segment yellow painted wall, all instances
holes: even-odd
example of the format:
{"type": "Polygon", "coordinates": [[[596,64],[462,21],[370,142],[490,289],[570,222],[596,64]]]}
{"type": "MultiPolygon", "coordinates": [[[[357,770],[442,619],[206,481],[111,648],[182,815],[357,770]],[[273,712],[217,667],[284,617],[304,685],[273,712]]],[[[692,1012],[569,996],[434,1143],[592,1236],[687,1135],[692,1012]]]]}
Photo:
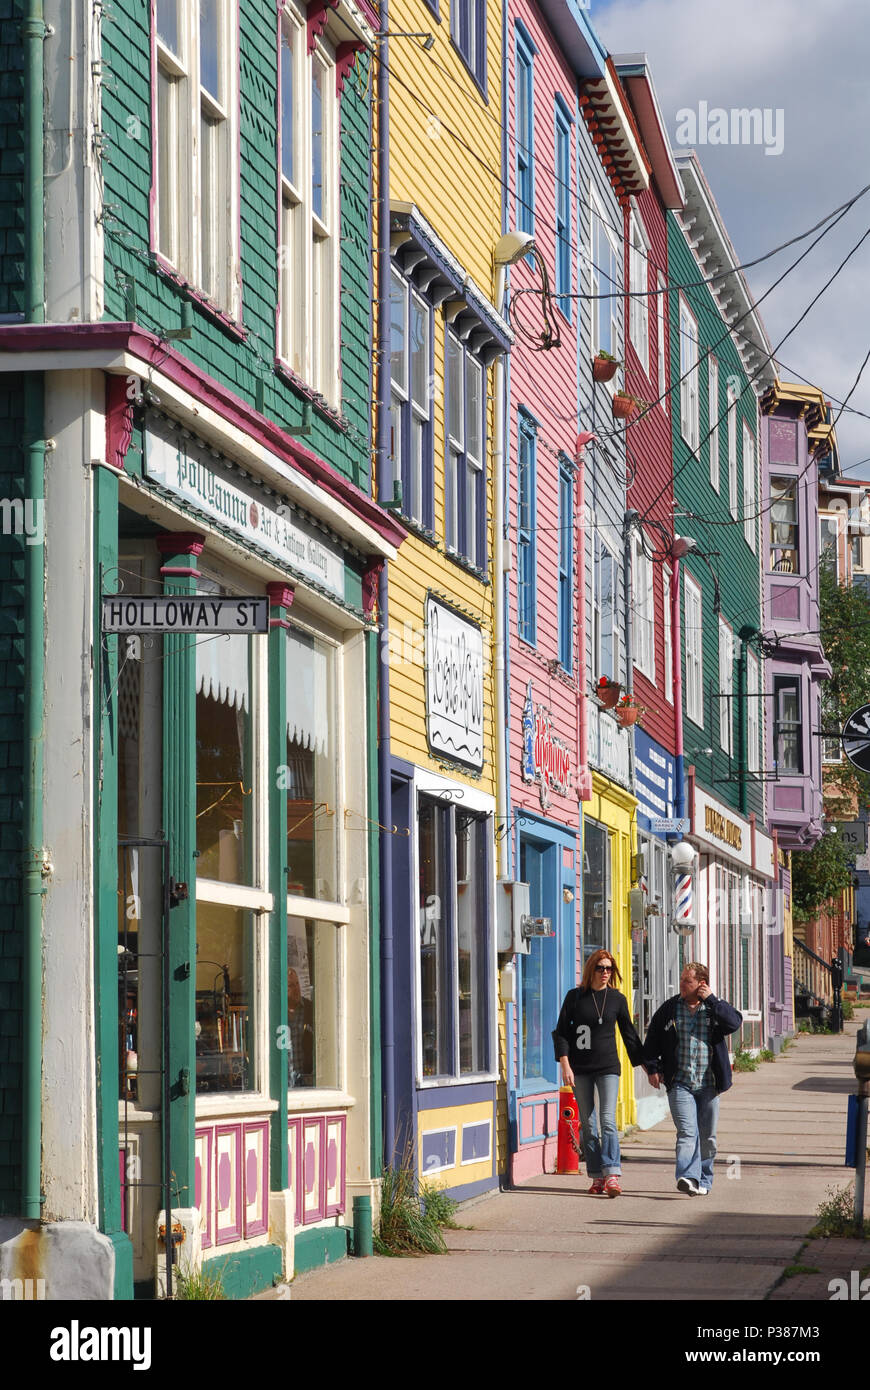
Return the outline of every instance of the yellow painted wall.
{"type": "Polygon", "coordinates": [[[491,1151],[495,1142],[495,1117],[492,1103],[485,1101],[463,1106],[455,1106],[419,1111],[417,1118],[418,1140],[418,1170],[422,1178],[428,1176],[423,1160],[423,1138],[426,1133],[456,1127],[455,1166],[431,1174],[431,1180],[445,1187],[462,1186],[492,1177],[494,1172],[492,1151],[489,1159],[461,1165],[462,1141],[462,1126],[487,1121],[493,1125],[491,1151]]]}
{"type": "MultiPolygon", "coordinates": [[[[450,1],[441,0],[441,24],[421,5],[400,0],[390,10],[390,31],[430,30],[436,36],[432,52],[426,53],[417,39],[396,39],[390,43],[390,199],[413,203],[490,302],[495,294],[493,249],[500,233],[501,9],[493,4],[487,7],[487,103],[450,40],[450,1]]],[[[443,539],[445,530],[444,315],[435,311],[433,375],[437,386],[434,415],[435,502],[434,519],[437,546],[410,535],[389,567],[389,615],[393,649],[400,648],[390,661],[391,752],[397,757],[435,769],[443,764],[430,756],[426,740],[423,629],[427,589],[435,590],[481,626],[484,640],[484,770],[479,780],[451,768],[458,781],[468,780],[490,795],[495,793],[492,650],[493,624],[492,588],[446,556],[443,539]]],[[[493,368],[486,375],[488,397],[487,446],[487,554],[492,556],[493,470],[492,464],[493,368]]]]}
{"type": "MultiPolygon", "coordinates": [[[[610,832],[612,899],[612,951],[622,977],[621,991],[628,1001],[630,1014],[633,988],[631,933],[629,899],[631,884],[631,856],[636,844],[636,798],[613,782],[592,771],[593,792],[591,800],[583,804],[584,815],[604,825],[610,832]]],[[[617,1126],[621,1129],[636,1123],[637,1116],[634,1083],[634,1069],[628,1058],[617,1029],[616,1041],[622,1070],[616,1116],[617,1126]]]]}

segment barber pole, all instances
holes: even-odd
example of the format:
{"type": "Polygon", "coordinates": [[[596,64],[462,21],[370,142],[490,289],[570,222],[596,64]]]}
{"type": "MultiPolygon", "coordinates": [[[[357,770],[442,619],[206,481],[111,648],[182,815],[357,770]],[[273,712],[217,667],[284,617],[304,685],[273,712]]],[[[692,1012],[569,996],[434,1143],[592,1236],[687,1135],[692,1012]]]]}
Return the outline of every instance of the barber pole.
{"type": "Polygon", "coordinates": [[[579,1160],[581,1155],[579,1112],[575,1096],[571,1087],[563,1085],[560,1089],[559,1102],[560,1109],[557,1132],[557,1174],[577,1174],[579,1170],[579,1160]]]}
{"type": "Polygon", "coordinates": [[[694,889],[693,876],[691,872],[680,872],[675,877],[674,900],[674,926],[679,931],[686,928],[692,929],[695,924],[694,889]]]}

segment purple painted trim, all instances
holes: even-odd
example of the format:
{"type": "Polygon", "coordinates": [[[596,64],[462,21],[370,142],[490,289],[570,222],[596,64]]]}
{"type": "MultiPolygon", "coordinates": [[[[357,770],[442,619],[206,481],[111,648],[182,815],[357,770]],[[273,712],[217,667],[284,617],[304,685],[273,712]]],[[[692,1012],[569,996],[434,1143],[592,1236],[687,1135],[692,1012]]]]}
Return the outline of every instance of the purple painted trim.
{"type": "Polygon", "coordinates": [[[339,0],[310,0],[307,9],[307,51],[309,56],[314,52],[316,41],[324,32],[328,17],[327,9],[338,9],[339,0]]]}
{"type": "MultiPolygon", "coordinates": [[[[156,335],[132,323],[45,324],[0,325],[0,353],[102,351],[117,353],[126,351],[163,372],[168,378],[264,446],[358,516],[385,541],[398,549],[408,532],[359,487],[343,478],[334,468],[284,432],[237,395],[159,339],[156,335]]],[[[56,364],[62,371],[65,365],[62,361],[56,364]]]]}
{"type": "Polygon", "coordinates": [[[283,156],[281,103],[282,99],[282,72],[281,49],[283,5],[282,0],[278,0],[277,7],[276,51],[276,102],[275,106],[277,173],[276,196],[276,245],[279,253],[275,310],[275,335],[274,339],[275,365],[279,361],[281,326],[281,278],[280,261],[282,246],[282,214],[283,210],[282,187],[283,156]]]}
{"type": "Polygon", "coordinates": [[[247,1184],[248,1153],[243,1142],[244,1200],[243,1204],[244,1218],[244,1235],[246,1239],[268,1232],[269,1182],[268,1166],[269,1160],[269,1122],[265,1120],[245,1124],[243,1130],[245,1142],[249,1133],[258,1131],[263,1135],[262,1150],[263,1161],[258,1172],[259,1193],[263,1216],[249,1222],[247,1212],[248,1203],[247,1184]]]}
{"type": "Polygon", "coordinates": [[[433,1109],[449,1106],[469,1105],[486,1101],[495,1104],[496,1082],[483,1082],[485,1083],[462,1085],[450,1084],[440,1087],[417,1089],[417,1110],[433,1109]]]}
{"type": "Polygon", "coordinates": [[[244,298],[242,269],[243,265],[241,220],[242,163],[241,148],[242,141],[241,130],[241,7],[240,0],[236,0],[236,51],[237,56],[236,125],[236,261],[236,266],[238,277],[238,317],[239,329],[244,336],[242,340],[247,341],[248,334],[243,325],[244,298]]]}
{"type": "Polygon", "coordinates": [[[369,25],[377,32],[380,25],[378,10],[370,2],[370,0],[358,0],[359,7],[362,11],[369,25]]]}
{"type": "Polygon", "coordinates": [[[214,1188],[213,1177],[214,1147],[214,1127],[195,1129],[195,1137],[205,1137],[207,1141],[206,1150],[206,1162],[204,1168],[202,1180],[203,1184],[203,1204],[200,1208],[200,1212],[205,1218],[205,1230],[202,1234],[201,1241],[202,1249],[211,1248],[214,1242],[213,1237],[213,1218],[214,1214],[212,1205],[214,1188]]]}
{"type": "Polygon", "coordinates": [[[296,1130],[295,1154],[293,1160],[293,1171],[290,1177],[295,1200],[294,1225],[298,1228],[302,1223],[302,1198],[303,1192],[301,1162],[302,1148],[302,1120],[300,1116],[288,1119],[288,1131],[296,1130]]]}
{"type": "Polygon", "coordinates": [[[133,424],[133,402],[128,396],[127,379],[118,375],[107,374],[105,379],[106,395],[106,463],[123,473],[126,455],[132,438],[133,424]]]}
{"type": "Polygon", "coordinates": [[[242,1123],[231,1125],[215,1126],[215,1162],[216,1178],[215,1185],[217,1198],[217,1171],[220,1160],[218,1149],[218,1141],[223,1136],[228,1135],[235,1138],[235,1162],[236,1166],[235,1197],[235,1216],[233,1225],[218,1232],[218,1218],[217,1199],[215,1205],[215,1222],[216,1244],[220,1245],[241,1239],[243,1234],[242,1217],[242,1194],[244,1178],[242,1168],[242,1123]]]}
{"type": "Polygon", "coordinates": [[[354,40],[338,44],[336,50],[336,96],[340,98],[342,94],[345,81],[356,60],[358,53],[367,47],[362,41],[354,40]]]}
{"type": "Polygon", "coordinates": [[[344,1213],[346,1206],[346,1115],[325,1117],[325,1142],[323,1170],[324,1174],[324,1212],[327,1217],[344,1213]],[[338,1160],[340,1164],[341,1178],[338,1202],[330,1203],[326,1200],[327,1182],[327,1163],[330,1127],[337,1127],[338,1131],[336,1139],[338,1150],[338,1160]]]}
{"type": "Polygon", "coordinates": [[[323,1116],[317,1117],[305,1116],[303,1121],[302,1138],[301,1164],[303,1199],[302,1224],[306,1225],[325,1219],[326,1147],[325,1139],[326,1129],[326,1121],[323,1116]],[[307,1147],[307,1135],[310,1130],[318,1130],[320,1135],[317,1180],[318,1201],[317,1207],[310,1211],[305,1209],[304,1177],[305,1173],[305,1151],[307,1147]]]}

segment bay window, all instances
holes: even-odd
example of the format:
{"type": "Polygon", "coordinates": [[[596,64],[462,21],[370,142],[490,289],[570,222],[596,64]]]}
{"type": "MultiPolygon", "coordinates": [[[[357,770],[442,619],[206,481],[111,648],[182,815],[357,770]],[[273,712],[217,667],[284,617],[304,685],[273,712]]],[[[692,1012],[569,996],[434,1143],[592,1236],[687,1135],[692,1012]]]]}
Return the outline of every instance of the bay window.
{"type": "Polygon", "coordinates": [[[795,479],[771,477],[770,484],[771,493],[769,567],[773,572],[800,573],[798,517],[797,512],[797,483],[795,479]]]}
{"type": "Polygon", "coordinates": [[[800,775],[803,771],[802,728],[800,682],[798,678],[776,676],[774,680],[774,752],[777,775],[800,775]]]}
{"type": "Polygon", "coordinates": [[[237,64],[232,60],[238,44],[237,0],[157,0],[154,85],[156,93],[156,125],[154,139],[155,205],[152,243],[166,266],[199,291],[220,310],[235,318],[240,312],[240,278],[238,254],[238,108],[237,64]]]}

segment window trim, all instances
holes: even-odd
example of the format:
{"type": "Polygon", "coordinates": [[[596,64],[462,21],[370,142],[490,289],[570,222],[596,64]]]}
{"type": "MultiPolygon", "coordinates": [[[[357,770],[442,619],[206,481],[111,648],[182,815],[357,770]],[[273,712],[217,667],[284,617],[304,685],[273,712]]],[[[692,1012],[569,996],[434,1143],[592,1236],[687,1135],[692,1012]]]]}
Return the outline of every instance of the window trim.
{"type": "Polygon", "coordinates": [[[657,342],[659,403],[666,416],[669,414],[668,389],[669,366],[666,343],[667,284],[664,277],[659,270],[656,278],[657,290],[657,342]]]}
{"type": "Polygon", "coordinates": [[[781,675],[774,675],[773,684],[773,711],[774,715],[773,738],[774,759],[777,777],[800,777],[805,775],[804,762],[802,679],[798,676],[781,675]],[[798,767],[781,768],[779,756],[780,738],[784,726],[795,737],[796,743],[798,767]],[[781,695],[787,691],[794,691],[796,695],[796,718],[792,720],[783,720],[781,713],[781,695]]]}
{"type": "Polygon", "coordinates": [[[680,371],[680,429],[682,438],[691,450],[696,450],[699,446],[699,348],[698,323],[684,296],[680,293],[679,304],[680,371]],[[694,354],[689,351],[689,343],[694,343],[694,354]],[[694,332],[685,331],[690,326],[694,332]]]}
{"type": "Polygon", "coordinates": [[[454,330],[446,325],[444,344],[444,533],[446,554],[463,562],[479,573],[484,573],[487,565],[488,500],[487,495],[487,414],[488,370],[482,358],[470,350],[454,330]],[[448,343],[452,343],[459,353],[462,394],[462,441],[451,432],[451,406],[449,376],[447,365],[448,343]],[[476,460],[469,450],[469,435],[468,366],[472,362],[480,377],[480,459],[476,460]],[[467,490],[469,468],[477,474],[475,554],[471,554],[468,539],[467,490]],[[449,539],[448,505],[451,494],[451,482],[455,493],[452,500],[455,507],[455,538],[449,539]]]}
{"type": "Polygon", "coordinates": [[[686,570],[684,576],[686,696],[686,714],[699,728],[704,729],[703,688],[703,592],[700,586],[686,570]],[[692,664],[692,677],[690,680],[690,659],[692,664]],[[692,609],[697,611],[690,613],[690,595],[692,609]]]}
{"type": "Polygon", "coordinates": [[[738,516],[738,467],[737,434],[738,397],[734,386],[729,382],[726,389],[727,409],[728,477],[729,481],[729,495],[728,502],[730,515],[736,520],[738,516]]]}
{"type": "Polygon", "coordinates": [[[652,684],[656,684],[654,574],[652,561],[645,551],[642,536],[635,530],[632,535],[631,560],[632,564],[631,585],[632,589],[633,657],[634,667],[650,680],[652,684]]]}
{"type": "Polygon", "coordinates": [[[664,661],[665,665],[664,676],[664,698],[670,704],[674,704],[673,659],[673,630],[671,613],[672,593],[672,572],[667,566],[663,566],[663,613],[664,661]]]}
{"type": "Polygon", "coordinates": [[[517,630],[519,639],[534,647],[537,641],[537,435],[538,422],[528,412],[520,408],[518,416],[517,514],[517,630]],[[529,451],[528,468],[529,474],[527,526],[521,525],[522,509],[522,488],[521,471],[525,466],[522,461],[523,443],[527,444],[529,451]],[[520,559],[523,546],[528,556],[529,577],[521,588],[520,577],[522,570],[520,559]],[[521,597],[528,594],[528,608],[521,601],[521,597]]]}
{"type": "Polygon", "coordinates": [[[516,225],[519,230],[533,234],[535,226],[535,122],[534,99],[534,57],[537,50],[524,25],[518,19],[515,23],[514,130],[515,146],[515,189],[516,225]],[[521,75],[526,97],[528,124],[528,144],[521,142],[519,125],[521,75]],[[521,185],[527,180],[527,196],[523,196],[521,185]]]}
{"type": "Polygon", "coordinates": [[[743,420],[743,477],[744,537],[752,552],[756,552],[757,512],[757,474],[755,440],[748,423],[743,420]],[[751,479],[749,466],[751,462],[751,479]]]}
{"type": "Polygon", "coordinates": [[[734,636],[733,629],[720,614],[718,620],[719,686],[719,747],[731,759],[734,755],[734,731],[733,708],[734,678],[733,674],[734,654],[734,636]],[[727,663],[727,685],[723,668],[727,663]]]}
{"type": "Polygon", "coordinates": [[[434,354],[434,306],[393,263],[391,267],[391,284],[400,287],[404,295],[404,387],[393,382],[392,370],[390,376],[390,415],[396,408],[400,413],[400,448],[398,478],[395,467],[395,440],[391,457],[394,480],[402,483],[402,515],[431,533],[434,527],[434,394],[431,389],[434,354]],[[413,309],[415,299],[424,308],[427,319],[427,353],[426,390],[428,414],[424,416],[418,402],[414,399],[413,366],[411,344],[413,309]],[[420,516],[416,516],[410,507],[411,487],[411,473],[414,466],[414,423],[419,423],[422,430],[422,456],[420,464],[420,516]]]}
{"type": "Polygon", "coordinates": [[[554,104],[554,148],[555,250],[554,263],[556,295],[556,304],[569,322],[572,318],[573,261],[571,240],[573,193],[572,128],[574,122],[563,99],[557,92],[554,104]],[[565,141],[565,167],[567,171],[567,181],[560,177],[560,137],[565,141]],[[567,214],[566,219],[562,219],[560,213],[560,201],[564,197],[567,214]],[[565,223],[560,231],[560,222],[565,223]]]}
{"type": "Polygon", "coordinates": [[[719,368],[718,359],[711,353],[708,357],[708,378],[709,472],[710,484],[716,492],[720,493],[719,418],[719,368]]]}
{"type": "Polygon", "coordinates": [[[572,675],[574,662],[574,638],[573,629],[574,607],[574,529],[573,521],[574,503],[574,470],[570,463],[563,461],[559,469],[559,543],[557,560],[558,572],[558,636],[559,662],[566,674],[572,675]],[[564,557],[567,549],[567,565],[564,557]],[[567,495],[567,503],[563,504],[567,495]]]}
{"type": "MultiPolygon", "coordinates": [[[[589,253],[590,292],[593,296],[610,293],[612,297],[608,300],[592,297],[590,315],[590,354],[593,360],[600,350],[609,351],[614,357],[619,357],[620,325],[619,306],[622,295],[622,275],[620,263],[620,244],[612,227],[606,218],[594,185],[590,180],[590,230],[589,253]],[[603,268],[598,266],[595,258],[596,236],[596,221],[608,244],[611,266],[616,278],[607,275],[603,268]],[[601,338],[600,318],[604,304],[610,319],[610,345],[605,348],[601,338]],[[602,283],[606,277],[613,287],[612,291],[603,290],[602,283]]],[[[617,381],[615,376],[605,388],[612,396],[617,389],[617,381]]]]}
{"type": "Polygon", "coordinates": [[[449,20],[451,44],[485,100],[488,100],[487,91],[487,43],[488,31],[487,0],[450,0],[450,13],[449,20]],[[472,63],[472,54],[463,50],[461,39],[461,12],[464,8],[467,12],[469,40],[472,36],[471,20],[473,10],[474,28],[474,44],[476,63],[472,63]]]}
{"type": "Polygon", "coordinates": [[[747,772],[758,773],[760,764],[759,752],[761,725],[761,695],[760,686],[761,664],[759,660],[751,650],[746,651],[747,705],[747,772]]]}
{"type": "Polygon", "coordinates": [[[649,245],[639,216],[633,209],[630,214],[628,243],[629,265],[629,337],[644,371],[648,376],[650,363],[649,338],[649,245]],[[634,297],[643,294],[642,298],[634,297]]]}

